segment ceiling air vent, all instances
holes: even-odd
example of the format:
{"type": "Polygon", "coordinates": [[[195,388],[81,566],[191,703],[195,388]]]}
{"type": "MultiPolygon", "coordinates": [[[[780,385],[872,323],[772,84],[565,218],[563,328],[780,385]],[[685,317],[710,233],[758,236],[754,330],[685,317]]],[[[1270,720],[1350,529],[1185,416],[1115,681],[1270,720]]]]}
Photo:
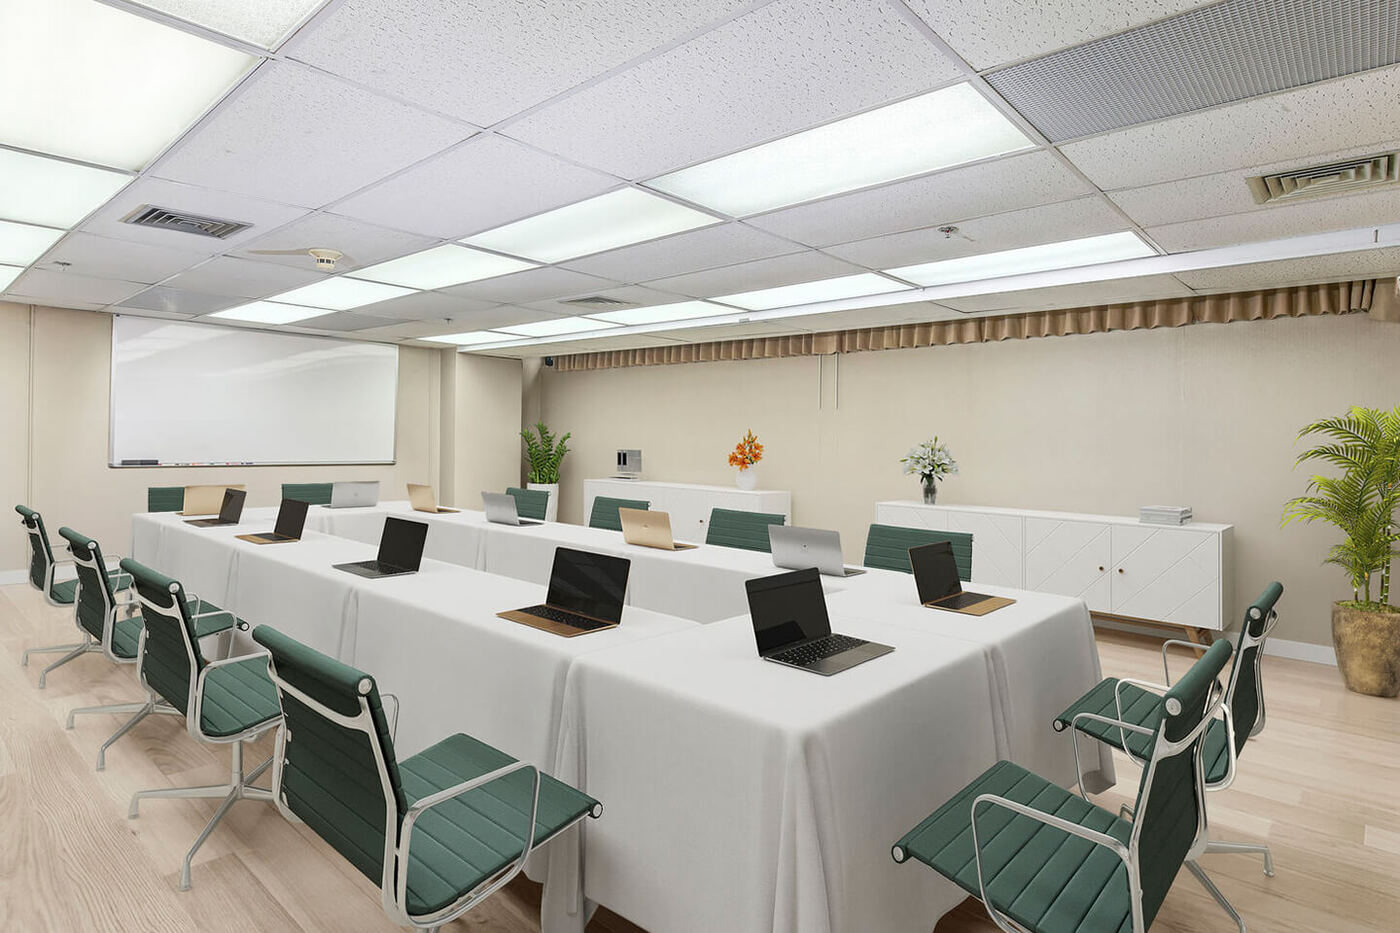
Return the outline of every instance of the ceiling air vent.
{"type": "Polygon", "coordinates": [[[1248,178],[1247,183],[1256,203],[1272,203],[1306,197],[1328,195],[1393,184],[1400,180],[1400,154],[1389,152],[1331,164],[1248,178]]]}
{"type": "Polygon", "coordinates": [[[206,217],[149,205],[143,205],[121,219],[124,223],[216,238],[225,239],[252,226],[252,224],[206,217]]]}
{"type": "Polygon", "coordinates": [[[565,300],[560,302],[561,304],[577,306],[593,309],[604,309],[630,307],[635,303],[595,295],[565,300]]]}

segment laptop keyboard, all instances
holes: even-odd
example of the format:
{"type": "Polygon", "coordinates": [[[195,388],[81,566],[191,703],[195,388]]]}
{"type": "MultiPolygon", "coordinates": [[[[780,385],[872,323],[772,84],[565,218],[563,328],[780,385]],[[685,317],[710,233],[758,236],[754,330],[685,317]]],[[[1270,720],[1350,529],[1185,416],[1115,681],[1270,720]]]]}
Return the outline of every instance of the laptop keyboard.
{"type": "Polygon", "coordinates": [[[853,648],[868,644],[867,640],[839,634],[832,634],[788,650],[771,655],[771,659],[782,663],[800,666],[811,664],[853,648]]]}
{"type": "Polygon", "coordinates": [[[369,571],[380,574],[392,575],[406,572],[404,568],[375,560],[366,560],[368,561],[359,562],[355,565],[369,571]]]}
{"type": "Polygon", "coordinates": [[[954,609],[963,609],[986,601],[989,597],[979,594],[963,592],[937,602],[936,605],[941,608],[954,609]]]}
{"type": "Polygon", "coordinates": [[[582,630],[595,630],[609,626],[611,623],[595,620],[569,612],[553,608],[546,605],[539,605],[519,610],[520,612],[549,621],[570,626],[582,630]]]}

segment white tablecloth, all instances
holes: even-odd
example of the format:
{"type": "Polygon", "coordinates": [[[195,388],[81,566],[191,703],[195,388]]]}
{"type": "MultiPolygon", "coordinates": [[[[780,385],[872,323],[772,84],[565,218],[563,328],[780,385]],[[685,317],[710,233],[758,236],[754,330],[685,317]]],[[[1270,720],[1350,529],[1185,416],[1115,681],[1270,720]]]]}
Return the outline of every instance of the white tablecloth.
{"type": "MultiPolygon", "coordinates": [[[[757,657],[750,621],[742,617],[580,658],[570,669],[555,773],[578,783],[604,803],[604,817],[582,830],[585,894],[648,929],[672,933],[927,931],[965,895],[931,872],[896,865],[889,855],[893,842],[996,759],[987,664],[978,646],[911,629],[861,621],[842,626],[845,632],[897,646],[893,653],[829,678],[772,664],[757,657]]],[[[560,845],[550,851],[551,871],[567,871],[580,848],[560,845]]],[[[545,919],[560,925],[564,908],[546,892],[545,919]]]]}

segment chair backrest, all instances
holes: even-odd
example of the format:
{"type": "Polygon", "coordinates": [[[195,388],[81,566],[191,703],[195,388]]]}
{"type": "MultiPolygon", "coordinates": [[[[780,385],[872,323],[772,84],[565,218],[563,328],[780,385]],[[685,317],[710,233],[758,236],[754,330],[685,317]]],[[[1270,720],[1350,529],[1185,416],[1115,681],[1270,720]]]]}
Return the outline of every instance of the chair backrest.
{"type": "Polygon", "coordinates": [[[327,505],[331,502],[333,483],[282,483],[281,488],[281,498],[302,501],[312,505],[327,505]]]}
{"type": "Polygon", "coordinates": [[[771,552],[768,530],[769,525],[785,525],[785,516],[781,514],[744,511],[715,508],[711,511],[705,544],[767,552],[771,552]]]}
{"type": "Polygon", "coordinates": [[[21,515],[29,543],[30,551],[29,580],[34,587],[47,594],[47,590],[50,584],[54,563],[53,553],[41,515],[36,511],[22,505],[15,505],[15,511],[21,515]]]}
{"type": "Polygon", "coordinates": [[[156,486],[147,489],[148,512],[174,512],[181,511],[184,506],[184,496],[185,490],[183,486],[160,487],[156,486]]]}
{"type": "Polygon", "coordinates": [[[969,533],[879,524],[871,524],[868,531],[864,560],[865,567],[913,573],[908,553],[911,548],[942,542],[951,543],[960,579],[965,582],[972,579],[973,534],[969,533]]]}
{"type": "Polygon", "coordinates": [[[1249,738],[1263,730],[1264,710],[1262,691],[1262,667],[1263,645],[1277,618],[1275,606],[1283,591],[1281,583],[1271,582],[1246,611],[1236,646],[1234,662],[1226,688],[1226,701],[1230,710],[1235,754],[1240,754],[1249,738]]]}
{"type": "Polygon", "coordinates": [[[375,681],[370,675],[330,658],[265,624],[253,629],[253,638],[270,652],[269,673],[277,689],[284,717],[274,758],[273,793],[279,807],[294,814],[386,892],[392,890],[392,853],[407,804],[399,775],[393,744],[375,681]]]}
{"type": "Polygon", "coordinates": [[[522,518],[537,520],[544,520],[547,514],[549,490],[533,490],[516,487],[508,487],[506,492],[514,498],[516,502],[517,515],[522,518]]]}
{"type": "Polygon", "coordinates": [[[1148,928],[1186,858],[1205,833],[1204,782],[1201,749],[1209,722],[1223,705],[1223,693],[1217,682],[1234,649],[1227,639],[1216,642],[1163,697],[1164,714],[1154,735],[1152,755],[1144,769],[1137,796],[1130,852],[1138,866],[1143,908],[1143,930],[1148,928]]]}
{"type": "Polygon", "coordinates": [[[78,583],[76,602],[77,623],[110,652],[111,626],[114,620],[115,596],[110,579],[106,571],[104,559],[98,542],[65,526],[59,529],[60,535],[67,540],[75,561],[78,583]]]}
{"type": "Polygon", "coordinates": [[[621,531],[621,524],[618,509],[622,508],[648,510],[651,502],[644,500],[635,500],[597,496],[594,500],[588,526],[594,528],[621,531]]]}
{"type": "Polygon", "coordinates": [[[199,675],[206,663],[194,634],[195,628],[189,614],[188,599],[180,583],[130,558],[121,560],[121,569],[132,576],[142,610],[144,636],[139,672],[144,683],[182,713],[189,713],[199,675]]]}

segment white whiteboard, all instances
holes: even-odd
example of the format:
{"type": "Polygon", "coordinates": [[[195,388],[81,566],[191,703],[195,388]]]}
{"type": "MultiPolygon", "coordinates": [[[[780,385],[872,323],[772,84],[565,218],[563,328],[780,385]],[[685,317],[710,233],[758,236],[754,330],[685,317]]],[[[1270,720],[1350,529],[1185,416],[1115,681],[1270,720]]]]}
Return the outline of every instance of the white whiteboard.
{"type": "Polygon", "coordinates": [[[113,321],[110,452],[111,465],[271,464],[390,463],[394,461],[398,350],[387,345],[117,315],[113,321]]]}

